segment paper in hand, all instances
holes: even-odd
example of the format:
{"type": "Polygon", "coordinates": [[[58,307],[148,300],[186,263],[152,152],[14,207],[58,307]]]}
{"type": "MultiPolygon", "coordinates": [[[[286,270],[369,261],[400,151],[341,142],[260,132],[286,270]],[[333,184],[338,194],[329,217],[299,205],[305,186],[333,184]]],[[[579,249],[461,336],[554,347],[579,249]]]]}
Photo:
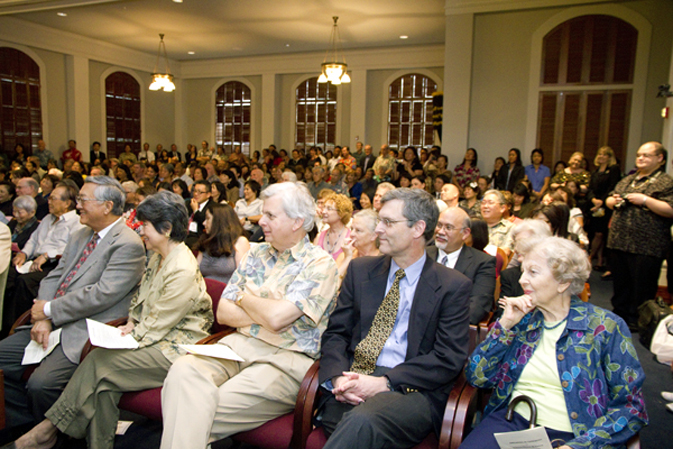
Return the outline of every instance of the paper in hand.
{"type": "Polygon", "coordinates": [[[497,442],[501,449],[552,449],[551,443],[544,427],[540,426],[532,429],[517,431],[498,433],[493,434],[497,442]]]}
{"type": "Polygon", "coordinates": [[[86,320],[89,336],[92,345],[99,347],[110,349],[137,349],[139,346],[138,342],[129,334],[122,336],[121,330],[115,327],[89,319],[86,320]]]}
{"type": "Polygon", "coordinates": [[[19,267],[17,265],[16,270],[19,274],[26,274],[30,272],[30,269],[33,263],[33,261],[28,261],[19,267]]]}
{"type": "Polygon", "coordinates": [[[28,365],[40,363],[46,356],[50,354],[53,350],[60,342],[61,328],[51,332],[49,336],[47,349],[45,350],[42,345],[33,340],[31,340],[25,349],[23,358],[21,364],[24,365],[28,365]]]}

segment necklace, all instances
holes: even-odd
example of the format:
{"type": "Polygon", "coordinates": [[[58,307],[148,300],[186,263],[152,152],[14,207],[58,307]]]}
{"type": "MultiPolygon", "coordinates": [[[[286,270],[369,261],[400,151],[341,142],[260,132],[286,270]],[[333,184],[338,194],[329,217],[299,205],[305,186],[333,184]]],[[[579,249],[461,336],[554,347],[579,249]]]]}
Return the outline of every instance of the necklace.
{"type": "Polygon", "coordinates": [[[543,325],[544,329],[549,330],[553,330],[557,328],[563,323],[566,321],[567,317],[560,321],[556,324],[552,326],[547,326],[543,320],[543,325]]]}
{"type": "Polygon", "coordinates": [[[336,246],[340,240],[343,232],[344,232],[345,228],[345,226],[339,233],[339,234],[334,244],[330,244],[330,232],[328,229],[326,238],[327,237],[326,248],[329,253],[329,254],[333,254],[334,250],[335,250],[336,246]]]}

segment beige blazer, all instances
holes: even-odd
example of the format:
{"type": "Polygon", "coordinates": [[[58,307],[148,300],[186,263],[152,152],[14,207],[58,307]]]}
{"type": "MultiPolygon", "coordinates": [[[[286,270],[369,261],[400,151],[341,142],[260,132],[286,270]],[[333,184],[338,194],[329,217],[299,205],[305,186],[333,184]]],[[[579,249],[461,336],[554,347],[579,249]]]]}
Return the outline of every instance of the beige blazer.
{"type": "Polygon", "coordinates": [[[213,322],[212,301],[206,290],[206,285],[198,268],[198,264],[193,254],[183,242],[170,252],[159,268],[162,258],[157,252],[151,258],[137,294],[130,303],[129,318],[136,323],[131,335],[139,342],[141,348],[156,344],[168,360],[173,361],[186,352],[178,347],[179,344],[193,344],[208,335],[213,322]]]}

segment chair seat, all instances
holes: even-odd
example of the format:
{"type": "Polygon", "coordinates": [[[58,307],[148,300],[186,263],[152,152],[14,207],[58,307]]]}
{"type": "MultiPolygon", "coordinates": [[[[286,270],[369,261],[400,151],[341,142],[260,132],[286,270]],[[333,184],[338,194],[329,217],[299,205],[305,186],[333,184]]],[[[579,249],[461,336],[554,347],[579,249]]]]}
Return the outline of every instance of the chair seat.
{"type": "Polygon", "coordinates": [[[130,411],[141,415],[156,421],[161,421],[162,417],[160,403],[161,405],[161,393],[162,387],[135,392],[128,392],[123,394],[120,400],[118,407],[122,410],[130,411]]]}
{"type": "MultiPolygon", "coordinates": [[[[321,449],[326,443],[327,439],[322,429],[317,428],[312,431],[307,440],[306,449],[321,449]]],[[[438,439],[433,431],[420,443],[413,449],[437,449],[439,445],[438,439]]]]}
{"type": "Polygon", "coordinates": [[[239,433],[232,436],[234,440],[261,448],[266,449],[286,449],[289,447],[293,431],[293,421],[294,417],[293,413],[290,413],[274,419],[255,429],[239,433]]]}

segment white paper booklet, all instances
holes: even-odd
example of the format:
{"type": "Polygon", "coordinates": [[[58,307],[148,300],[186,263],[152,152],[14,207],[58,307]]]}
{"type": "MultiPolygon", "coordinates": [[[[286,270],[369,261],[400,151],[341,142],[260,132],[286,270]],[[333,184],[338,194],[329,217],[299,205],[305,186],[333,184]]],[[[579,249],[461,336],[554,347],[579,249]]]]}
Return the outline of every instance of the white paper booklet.
{"type": "Polygon", "coordinates": [[[183,349],[192,354],[224,359],[242,362],[245,360],[237,354],[229,347],[223,344],[213,344],[211,345],[178,345],[183,349]]]}
{"type": "Polygon", "coordinates": [[[25,365],[36,364],[42,361],[46,356],[50,354],[53,350],[60,342],[61,328],[51,332],[49,336],[47,349],[45,350],[42,345],[32,340],[30,342],[25,349],[21,365],[25,365]]]}
{"type": "Polygon", "coordinates": [[[139,346],[138,342],[129,334],[122,337],[121,330],[115,327],[89,319],[86,319],[89,336],[92,345],[99,347],[111,349],[137,349],[139,346]]]}
{"type": "Polygon", "coordinates": [[[33,263],[33,261],[30,261],[26,262],[22,265],[20,267],[16,267],[16,271],[20,274],[26,274],[30,272],[30,269],[33,263]]]}
{"type": "Polygon", "coordinates": [[[534,427],[536,428],[518,431],[499,433],[495,433],[494,436],[498,443],[501,449],[552,449],[551,443],[544,427],[534,427]]]}

